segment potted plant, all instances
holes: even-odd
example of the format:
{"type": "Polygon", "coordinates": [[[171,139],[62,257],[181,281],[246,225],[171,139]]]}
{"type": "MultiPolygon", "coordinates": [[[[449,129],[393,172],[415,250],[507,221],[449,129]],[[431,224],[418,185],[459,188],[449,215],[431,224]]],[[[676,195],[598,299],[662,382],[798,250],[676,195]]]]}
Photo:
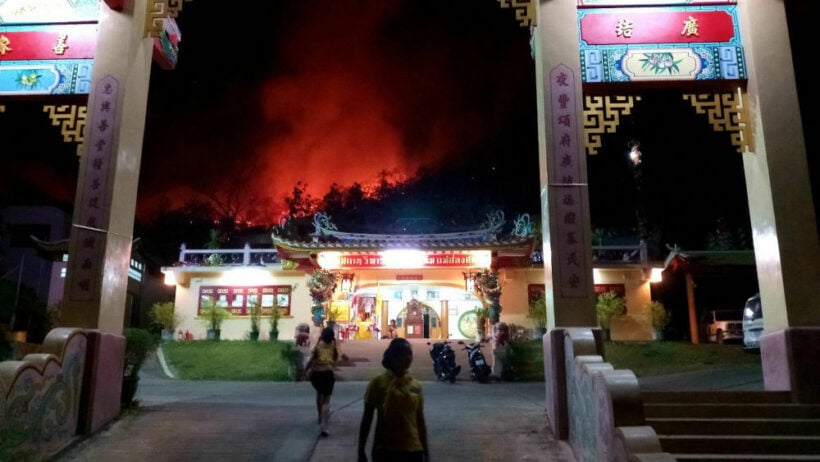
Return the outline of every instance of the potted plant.
{"type": "MultiPolygon", "coordinates": [[[[214,229],[209,229],[209,240],[205,243],[205,248],[211,250],[217,250],[221,248],[220,243],[222,239],[219,232],[214,229]]],[[[214,266],[218,266],[223,264],[223,256],[218,253],[213,253],[208,256],[206,261],[210,265],[214,266]]]]}
{"type": "Polygon", "coordinates": [[[155,347],[155,341],[150,332],[144,329],[136,328],[126,328],[122,331],[126,341],[125,352],[121,398],[121,407],[125,408],[131,405],[136,392],[139,380],[139,373],[143,364],[155,347]]]}
{"type": "Polygon", "coordinates": [[[649,312],[651,319],[655,337],[658,340],[663,339],[663,330],[668,325],[671,320],[671,316],[662,303],[658,301],[650,301],[645,307],[645,312],[649,312]]]}
{"type": "Polygon", "coordinates": [[[270,341],[277,341],[279,333],[279,321],[282,316],[282,309],[277,305],[273,307],[271,312],[271,316],[269,320],[270,324],[270,341]]]}
{"type": "Polygon", "coordinates": [[[207,329],[207,339],[212,340],[220,340],[221,326],[224,321],[233,315],[225,308],[219,305],[216,301],[210,299],[205,302],[203,302],[200,314],[207,329]]]}
{"type": "Polygon", "coordinates": [[[529,304],[527,316],[533,323],[533,327],[532,339],[541,339],[546,332],[547,328],[547,307],[545,294],[541,294],[538,298],[529,304]]]}
{"type": "Polygon", "coordinates": [[[175,312],[175,306],[173,302],[156,302],[151,308],[149,315],[153,323],[160,326],[162,330],[161,336],[163,341],[168,341],[173,340],[176,329],[182,321],[182,317],[175,312]]]}
{"type": "Polygon", "coordinates": [[[248,313],[251,326],[250,335],[250,339],[253,341],[257,341],[259,337],[260,330],[261,308],[258,302],[251,302],[248,307],[248,313]]]}
{"type": "Polygon", "coordinates": [[[610,329],[612,318],[623,314],[625,309],[625,302],[624,298],[619,296],[613,291],[606,292],[597,296],[596,311],[597,319],[599,326],[604,330],[605,340],[610,340],[610,329]]]}

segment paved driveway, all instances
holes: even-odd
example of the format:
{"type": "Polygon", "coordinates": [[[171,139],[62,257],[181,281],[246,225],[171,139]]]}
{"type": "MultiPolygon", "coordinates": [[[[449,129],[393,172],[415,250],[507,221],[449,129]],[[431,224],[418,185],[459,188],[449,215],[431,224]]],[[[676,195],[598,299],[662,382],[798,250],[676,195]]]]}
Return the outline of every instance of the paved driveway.
{"type": "MultiPolygon", "coordinates": [[[[140,461],[284,461],[355,461],[359,422],[366,381],[338,381],[332,401],[332,413],[329,438],[319,438],[316,417],[314,391],[307,382],[193,382],[167,379],[156,366],[145,366],[137,394],[140,405],[139,412],[127,413],[108,428],[80,442],[55,460],[62,462],[115,460],[119,462],[140,461]]],[[[544,413],[545,394],[542,383],[506,383],[480,384],[462,380],[455,384],[425,381],[423,385],[432,461],[575,461],[568,445],[553,438],[544,413]]]]}

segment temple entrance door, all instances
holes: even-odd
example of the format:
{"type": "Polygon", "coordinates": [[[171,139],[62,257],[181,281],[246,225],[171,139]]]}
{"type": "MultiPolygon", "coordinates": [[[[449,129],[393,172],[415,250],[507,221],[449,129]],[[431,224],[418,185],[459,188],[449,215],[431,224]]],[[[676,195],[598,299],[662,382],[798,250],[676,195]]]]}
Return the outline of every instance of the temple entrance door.
{"type": "Polygon", "coordinates": [[[424,313],[423,316],[423,338],[429,338],[430,336],[430,317],[429,313],[424,313]]]}
{"type": "Polygon", "coordinates": [[[405,338],[425,338],[425,325],[423,311],[423,306],[415,299],[409,302],[407,306],[407,312],[405,318],[405,338]]]}

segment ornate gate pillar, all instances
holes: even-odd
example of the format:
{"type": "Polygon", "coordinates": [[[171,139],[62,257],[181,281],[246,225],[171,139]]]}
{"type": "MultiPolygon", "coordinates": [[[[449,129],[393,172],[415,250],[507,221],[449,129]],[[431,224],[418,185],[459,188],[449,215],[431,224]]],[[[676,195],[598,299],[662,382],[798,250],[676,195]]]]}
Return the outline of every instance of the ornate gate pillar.
{"type": "Polygon", "coordinates": [[[820,306],[817,301],[817,288],[820,277],[820,244],[810,186],[803,127],[801,121],[784,3],[779,0],[738,1],[740,23],[749,70],[747,90],[748,102],[753,115],[750,120],[754,141],[754,151],[743,154],[757,272],[764,317],[764,335],[761,339],[761,352],[765,389],[770,390],[791,390],[799,401],[820,402],[820,363],[816,360],[820,340],[820,306]]]}
{"type": "Polygon", "coordinates": [[[113,11],[104,2],[100,2],[98,43],[88,104],[88,123],[85,136],[85,152],[81,161],[72,226],[62,325],[98,329],[119,334],[123,327],[128,269],[129,265],[152,54],[153,38],[146,36],[147,0],[125,1],[121,11],[113,11]]]}
{"type": "Polygon", "coordinates": [[[570,26],[577,22],[575,1],[545,1],[541,0],[538,12],[538,22],[533,40],[536,72],[539,158],[540,171],[545,278],[548,328],[596,326],[594,289],[593,285],[588,185],[583,139],[583,101],[578,29],[570,26]]]}
{"type": "Polygon", "coordinates": [[[563,332],[563,327],[592,327],[596,325],[595,305],[592,266],[588,184],[583,139],[583,102],[579,47],[579,33],[576,24],[576,3],[571,0],[539,0],[533,43],[536,77],[540,185],[545,287],[548,332],[543,338],[547,416],[557,437],[565,440],[568,436],[565,363],[560,345],[554,345],[553,332],[563,332]]]}

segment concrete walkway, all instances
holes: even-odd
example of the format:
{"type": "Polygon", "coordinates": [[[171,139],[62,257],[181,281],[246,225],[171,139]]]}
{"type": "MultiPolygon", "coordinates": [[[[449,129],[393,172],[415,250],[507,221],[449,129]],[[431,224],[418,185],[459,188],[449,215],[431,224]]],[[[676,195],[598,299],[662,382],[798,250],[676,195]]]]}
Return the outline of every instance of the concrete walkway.
{"type": "MultiPolygon", "coordinates": [[[[143,369],[137,395],[140,410],[124,414],[103,431],[81,440],[53,460],[60,462],[115,460],[121,462],[140,461],[281,461],[286,462],[355,461],[359,423],[363,407],[362,400],[368,378],[380,371],[380,356],[387,344],[384,340],[363,343],[347,342],[342,347],[354,360],[340,371],[344,381],[337,382],[331,404],[330,437],[320,437],[316,420],[315,393],[308,382],[234,382],[186,381],[169,378],[156,360],[149,361],[143,369]]],[[[479,385],[470,380],[463,351],[457,350],[457,357],[464,369],[455,384],[434,381],[426,342],[415,341],[412,373],[422,381],[432,461],[576,461],[567,442],[555,440],[545,414],[545,384],[500,382],[479,385]]],[[[641,380],[642,389],[763,389],[759,368],[734,369],[678,374],[641,380]]]]}

